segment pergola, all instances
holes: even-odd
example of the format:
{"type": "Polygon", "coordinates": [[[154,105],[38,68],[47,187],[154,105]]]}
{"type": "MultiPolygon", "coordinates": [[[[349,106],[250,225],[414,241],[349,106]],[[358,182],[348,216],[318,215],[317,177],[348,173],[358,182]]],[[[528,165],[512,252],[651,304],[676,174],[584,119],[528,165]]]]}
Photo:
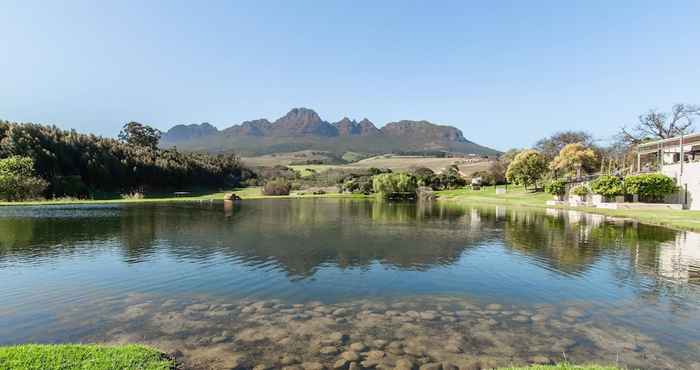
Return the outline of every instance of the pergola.
{"type": "Polygon", "coordinates": [[[660,171],[664,165],[680,164],[680,173],[683,173],[684,163],[700,161],[700,133],[696,133],[639,144],[637,147],[637,172],[651,172],[660,171]]]}

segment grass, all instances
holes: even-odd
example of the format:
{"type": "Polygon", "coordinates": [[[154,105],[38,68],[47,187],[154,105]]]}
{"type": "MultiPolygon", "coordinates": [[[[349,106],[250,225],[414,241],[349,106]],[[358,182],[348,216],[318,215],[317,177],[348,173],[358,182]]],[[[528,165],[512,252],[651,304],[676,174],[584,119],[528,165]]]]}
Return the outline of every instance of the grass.
{"type": "Polygon", "coordinates": [[[16,202],[12,202],[0,201],[0,206],[25,206],[58,205],[93,204],[145,203],[160,202],[181,202],[223,200],[225,193],[234,192],[243,199],[274,199],[297,198],[362,198],[367,196],[354,194],[329,193],[321,195],[306,194],[300,195],[293,192],[287,196],[274,196],[262,195],[260,187],[243,188],[233,189],[229,191],[207,191],[193,193],[183,196],[176,196],[172,194],[149,194],[142,198],[122,198],[120,194],[104,195],[98,199],[88,199],[66,198],[16,202]]]}
{"type": "Polygon", "coordinates": [[[700,232],[700,211],[659,209],[653,210],[631,209],[603,209],[592,207],[547,206],[545,201],[553,199],[551,195],[542,192],[534,193],[526,191],[521,187],[509,186],[506,194],[496,195],[494,187],[485,187],[478,191],[467,189],[450,190],[437,192],[441,200],[467,204],[492,204],[529,207],[574,209],[582,211],[616,217],[633,219],[643,223],[668,227],[676,229],[695,231],[700,232]]]}
{"type": "Polygon", "coordinates": [[[51,345],[26,344],[14,346],[0,347],[0,370],[35,370],[63,370],[70,369],[93,370],[115,370],[128,369],[161,370],[176,368],[174,362],[166,357],[158,350],[139,345],[111,346],[74,344],[51,345]]]}
{"type": "Polygon", "coordinates": [[[616,367],[605,366],[589,365],[581,365],[581,366],[562,363],[563,364],[551,365],[533,365],[526,367],[515,367],[501,368],[497,370],[621,370],[616,367]]]}

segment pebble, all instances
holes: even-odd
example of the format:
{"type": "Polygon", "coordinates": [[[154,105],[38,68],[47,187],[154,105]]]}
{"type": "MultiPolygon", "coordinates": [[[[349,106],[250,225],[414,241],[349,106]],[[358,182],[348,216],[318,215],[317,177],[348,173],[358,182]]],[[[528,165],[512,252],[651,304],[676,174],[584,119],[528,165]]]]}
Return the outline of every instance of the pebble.
{"type": "Polygon", "coordinates": [[[339,308],[332,312],[333,315],[336,316],[344,316],[348,314],[349,312],[347,309],[343,308],[339,308]]]}
{"type": "Polygon", "coordinates": [[[428,364],[421,365],[419,369],[422,370],[441,370],[442,366],[440,363],[426,363],[428,364]]]}
{"type": "Polygon", "coordinates": [[[382,358],[386,355],[384,351],[373,350],[366,353],[367,360],[368,359],[378,360],[382,358]]]}
{"type": "Polygon", "coordinates": [[[347,352],[343,352],[341,355],[342,358],[348,361],[355,361],[359,360],[360,357],[356,352],[352,351],[345,351],[347,352]]]}
{"type": "Polygon", "coordinates": [[[301,362],[299,358],[297,356],[289,355],[284,355],[280,360],[280,364],[283,365],[292,365],[301,362]]]}
{"type": "Polygon", "coordinates": [[[316,362],[305,362],[307,363],[303,363],[302,366],[304,370],[321,370],[325,369],[324,365],[320,363],[316,362]]]}
{"type": "Polygon", "coordinates": [[[500,310],[504,307],[500,304],[490,304],[486,306],[485,305],[485,309],[489,310],[493,310],[495,311],[500,310]]]}
{"type": "Polygon", "coordinates": [[[353,351],[358,352],[362,352],[366,350],[367,348],[367,347],[364,343],[360,342],[355,342],[350,345],[350,349],[353,351]]]}
{"type": "Polygon", "coordinates": [[[360,366],[355,362],[351,362],[349,365],[348,370],[361,370],[360,366]]]}
{"type": "Polygon", "coordinates": [[[193,304],[188,306],[187,305],[187,309],[195,311],[201,311],[208,310],[210,306],[211,305],[205,304],[193,304]]]}
{"type": "Polygon", "coordinates": [[[396,369],[404,370],[408,370],[413,369],[414,365],[410,360],[406,359],[400,359],[396,361],[396,369]]]}
{"type": "Polygon", "coordinates": [[[268,370],[273,368],[274,367],[268,364],[258,364],[252,369],[255,370],[268,370]]]}
{"type": "Polygon", "coordinates": [[[528,322],[529,320],[529,318],[525,316],[519,315],[516,316],[512,318],[514,319],[511,320],[518,322],[528,322]]]}
{"type": "Polygon", "coordinates": [[[421,312],[420,314],[420,318],[423,320],[436,320],[437,318],[437,317],[434,313],[428,312],[421,312]]]}
{"type": "Polygon", "coordinates": [[[348,363],[350,362],[343,358],[341,358],[336,361],[333,366],[334,369],[345,369],[348,365],[348,363]]]}
{"type": "Polygon", "coordinates": [[[372,343],[374,347],[381,349],[384,349],[388,343],[386,340],[377,339],[379,340],[374,340],[372,343]]]}
{"type": "Polygon", "coordinates": [[[442,365],[442,370],[458,370],[459,368],[455,365],[447,362],[443,362],[442,365]]]}
{"type": "Polygon", "coordinates": [[[320,353],[324,355],[334,355],[338,353],[338,349],[334,346],[325,346],[320,349],[320,353]]]}

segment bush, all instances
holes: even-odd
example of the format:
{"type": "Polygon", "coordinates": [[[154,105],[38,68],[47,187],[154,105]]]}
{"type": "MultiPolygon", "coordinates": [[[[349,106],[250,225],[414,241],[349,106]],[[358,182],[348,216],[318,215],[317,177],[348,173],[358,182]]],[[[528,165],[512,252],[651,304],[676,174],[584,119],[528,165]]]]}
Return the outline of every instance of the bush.
{"type": "Polygon", "coordinates": [[[619,178],[615,176],[607,175],[603,175],[594,180],[590,183],[590,187],[592,192],[606,197],[612,197],[625,194],[624,193],[623,181],[619,178]]]}
{"type": "Polygon", "coordinates": [[[38,177],[34,176],[34,162],[30,157],[14,156],[0,160],[0,196],[7,201],[16,201],[40,198],[49,185],[48,182],[38,177]]]}
{"type": "Polygon", "coordinates": [[[479,171],[475,172],[471,175],[472,179],[479,178],[481,179],[481,184],[485,186],[495,185],[496,183],[496,177],[491,171],[481,170],[483,171],[479,171]]]}
{"type": "Polygon", "coordinates": [[[585,185],[581,184],[576,186],[571,189],[570,193],[579,196],[585,196],[589,194],[589,188],[585,185]]]}
{"type": "Polygon", "coordinates": [[[267,181],[264,185],[262,191],[264,195],[274,196],[289,195],[291,190],[291,184],[286,179],[282,178],[278,178],[267,181]]]}
{"type": "Polygon", "coordinates": [[[624,189],[627,194],[638,195],[641,200],[648,201],[661,201],[666,195],[670,195],[677,191],[677,187],[673,179],[663,174],[653,173],[655,174],[641,174],[627,177],[624,181],[624,189]]]}
{"type": "Polygon", "coordinates": [[[373,177],[373,188],[374,192],[379,194],[383,197],[392,199],[401,198],[414,198],[416,194],[416,190],[418,186],[416,177],[412,175],[404,173],[393,173],[389,174],[381,174],[373,177]]]}
{"type": "Polygon", "coordinates": [[[566,182],[562,180],[554,180],[550,182],[545,186],[545,188],[546,192],[550,194],[559,196],[564,195],[565,195],[566,191],[566,182]]]}

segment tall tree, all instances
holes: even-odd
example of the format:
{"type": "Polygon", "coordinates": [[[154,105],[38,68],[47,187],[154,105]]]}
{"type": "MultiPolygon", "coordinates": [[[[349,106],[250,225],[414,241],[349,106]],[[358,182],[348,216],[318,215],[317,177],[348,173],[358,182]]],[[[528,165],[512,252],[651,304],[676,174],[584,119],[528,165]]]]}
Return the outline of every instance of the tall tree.
{"type": "Polygon", "coordinates": [[[572,144],[568,144],[562,148],[560,152],[550,164],[550,169],[558,173],[562,172],[567,175],[574,175],[579,179],[585,169],[588,172],[592,171],[595,166],[597,159],[596,153],[590,148],[588,148],[581,143],[574,143],[572,144]]]}
{"type": "Polygon", "coordinates": [[[547,162],[545,157],[539,152],[533,149],[520,152],[513,160],[508,167],[506,174],[508,181],[525,186],[526,188],[531,185],[535,185],[536,188],[538,183],[547,171],[547,162]]]}
{"type": "Polygon", "coordinates": [[[152,149],[156,149],[160,140],[162,134],[158,129],[133,121],[124,125],[119,135],[119,138],[129,144],[140,147],[152,149]]]}
{"type": "Polygon", "coordinates": [[[547,160],[551,160],[555,158],[565,146],[569,144],[580,143],[587,147],[594,147],[594,141],[593,137],[590,133],[583,131],[561,131],[540,140],[535,145],[535,149],[541,152],[547,160]]]}
{"type": "Polygon", "coordinates": [[[673,137],[692,132],[694,128],[694,122],[700,115],[700,106],[685,104],[676,104],[672,108],[670,113],[662,112],[651,110],[647,113],[639,116],[637,124],[630,128],[626,127],[622,128],[620,134],[622,140],[630,144],[636,144],[648,140],[664,139],[673,137]]]}

